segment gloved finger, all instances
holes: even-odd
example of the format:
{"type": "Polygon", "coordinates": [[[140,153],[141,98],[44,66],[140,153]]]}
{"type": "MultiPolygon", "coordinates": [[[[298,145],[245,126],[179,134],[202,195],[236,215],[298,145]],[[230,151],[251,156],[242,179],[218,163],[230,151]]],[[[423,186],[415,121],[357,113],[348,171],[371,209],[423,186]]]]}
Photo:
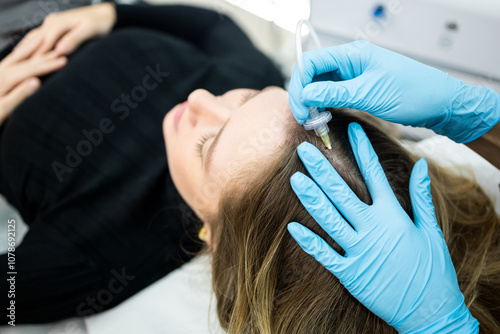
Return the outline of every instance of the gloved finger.
{"type": "Polygon", "coordinates": [[[364,70],[368,67],[369,57],[372,49],[377,47],[366,41],[356,41],[347,44],[305,52],[302,56],[304,64],[305,87],[303,85],[301,81],[298,66],[296,65],[293,71],[289,86],[289,101],[292,112],[298,123],[302,124],[309,116],[308,106],[325,107],[329,106],[334,107],[348,107],[355,108],[357,105],[353,99],[345,99],[347,95],[355,96],[355,98],[360,99],[356,94],[350,94],[353,90],[358,81],[351,82],[349,88],[345,83],[340,86],[334,86],[340,82],[325,81],[312,84],[313,78],[317,75],[330,72],[335,72],[335,76],[343,80],[353,79],[363,74],[364,70]],[[344,95],[344,100],[336,97],[341,93],[344,95]],[[305,93],[301,91],[304,87],[308,89],[305,93]],[[343,101],[351,104],[338,104],[343,101]]]}
{"type": "Polygon", "coordinates": [[[60,55],[68,55],[72,53],[81,43],[87,39],[89,34],[88,32],[89,30],[82,27],[76,27],[71,30],[61,38],[61,40],[57,43],[56,48],[56,52],[60,55]]]}
{"type": "Polygon", "coordinates": [[[356,237],[356,233],[343,218],[321,190],[312,180],[300,172],[296,172],[290,179],[292,188],[305,208],[322,228],[345,250],[352,246],[356,237]]]}
{"type": "Polygon", "coordinates": [[[342,281],[343,274],[346,260],[332,248],[321,238],[317,235],[302,225],[295,222],[292,222],[287,225],[288,230],[291,235],[297,242],[302,249],[308,254],[312,256],[323,266],[342,281]]]}
{"type": "Polygon", "coordinates": [[[312,83],[306,86],[302,91],[300,98],[300,102],[304,105],[315,107],[325,107],[344,108],[363,109],[366,97],[364,91],[357,86],[363,82],[363,76],[359,77],[351,80],[334,82],[335,81],[321,81],[312,83]]]}
{"type": "Polygon", "coordinates": [[[299,66],[295,65],[290,81],[288,89],[289,93],[289,102],[292,113],[297,122],[302,125],[309,117],[308,107],[304,105],[301,101],[301,95],[303,87],[300,81],[300,76],[298,72],[298,67],[299,66]]]}
{"type": "Polygon", "coordinates": [[[431,194],[430,189],[430,179],[428,175],[428,165],[425,158],[421,158],[414,166],[411,175],[409,185],[409,189],[413,213],[414,215],[415,225],[419,228],[424,229],[430,232],[440,240],[444,240],[442,232],[439,226],[438,226],[431,194]]]}
{"type": "Polygon", "coordinates": [[[361,126],[357,123],[354,122],[349,124],[348,131],[349,140],[356,160],[364,179],[373,201],[374,202],[381,197],[387,198],[387,196],[394,195],[388,181],[383,169],[379,162],[378,157],[373,148],[369,139],[361,126]]]}
{"type": "Polygon", "coordinates": [[[4,96],[0,98],[0,124],[9,116],[16,107],[28,97],[36,91],[40,86],[40,80],[37,78],[29,78],[12,89],[9,93],[4,96]]]}
{"type": "Polygon", "coordinates": [[[355,41],[346,44],[310,51],[303,53],[304,69],[304,73],[306,85],[312,82],[315,75],[335,71],[337,76],[345,80],[352,79],[362,74],[365,69],[366,57],[373,45],[365,41],[355,41]]]}
{"type": "Polygon", "coordinates": [[[297,151],[300,158],[311,176],[341,213],[351,224],[356,229],[365,221],[359,218],[367,207],[365,203],[361,202],[346,183],[320,151],[310,143],[304,142],[298,146],[297,151]]]}

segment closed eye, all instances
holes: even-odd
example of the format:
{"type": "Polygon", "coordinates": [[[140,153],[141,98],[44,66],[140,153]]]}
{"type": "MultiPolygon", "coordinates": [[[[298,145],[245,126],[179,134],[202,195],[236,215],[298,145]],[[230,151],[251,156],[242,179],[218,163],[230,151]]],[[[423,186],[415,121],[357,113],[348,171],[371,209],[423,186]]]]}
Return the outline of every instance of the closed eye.
{"type": "Polygon", "coordinates": [[[254,96],[260,92],[259,90],[253,90],[253,89],[245,92],[242,96],[241,103],[240,101],[240,106],[247,102],[249,100],[254,96]]]}
{"type": "Polygon", "coordinates": [[[218,134],[216,133],[210,132],[212,133],[203,134],[205,135],[201,136],[196,145],[196,150],[197,152],[201,159],[202,157],[202,153],[204,144],[210,139],[216,136],[218,134]]]}

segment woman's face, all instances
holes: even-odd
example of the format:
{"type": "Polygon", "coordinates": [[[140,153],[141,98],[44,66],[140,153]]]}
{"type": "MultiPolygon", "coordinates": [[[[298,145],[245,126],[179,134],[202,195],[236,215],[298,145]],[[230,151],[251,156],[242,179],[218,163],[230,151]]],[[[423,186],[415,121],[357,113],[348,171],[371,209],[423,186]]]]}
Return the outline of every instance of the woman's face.
{"type": "Polygon", "coordinates": [[[240,89],[232,90],[220,96],[215,96],[205,90],[199,89],[190,94],[187,101],[173,108],[166,116],[163,123],[163,131],[165,139],[169,169],[174,183],[183,198],[202,220],[216,213],[221,190],[242,171],[254,168],[264,168],[266,163],[284,142],[289,127],[293,119],[288,103],[288,93],[279,87],[268,87],[263,90],[240,89]]]}

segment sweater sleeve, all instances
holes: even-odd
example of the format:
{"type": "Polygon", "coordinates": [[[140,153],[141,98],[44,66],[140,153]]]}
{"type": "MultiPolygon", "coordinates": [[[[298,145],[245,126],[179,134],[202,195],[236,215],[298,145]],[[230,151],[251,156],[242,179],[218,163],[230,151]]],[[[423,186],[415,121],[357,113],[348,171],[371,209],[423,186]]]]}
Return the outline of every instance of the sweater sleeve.
{"type": "Polygon", "coordinates": [[[157,6],[149,5],[116,5],[117,17],[115,28],[119,29],[123,27],[136,26],[155,29],[165,32],[188,41],[210,55],[215,56],[225,56],[232,57],[239,55],[248,57],[259,53],[252,44],[248,37],[244,33],[233,21],[223,14],[210,10],[195,7],[164,5],[157,6]]]}

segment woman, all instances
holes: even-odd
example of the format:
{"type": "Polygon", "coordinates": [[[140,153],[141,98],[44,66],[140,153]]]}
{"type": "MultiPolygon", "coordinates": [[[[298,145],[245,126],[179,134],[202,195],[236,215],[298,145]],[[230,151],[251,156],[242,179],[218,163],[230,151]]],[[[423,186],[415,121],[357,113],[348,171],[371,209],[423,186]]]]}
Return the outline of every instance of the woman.
{"type": "MultiPolygon", "coordinates": [[[[188,203],[196,209],[213,235],[210,248],[213,253],[213,284],[217,299],[217,310],[222,327],[233,333],[328,333],[333,330],[340,333],[391,333],[395,330],[371,313],[347,292],[341,283],[315,260],[303,252],[286,231],[289,221],[299,221],[319,235],[343,255],[342,250],[316,223],[302,206],[289,187],[289,179],[298,170],[307,174],[296,153],[296,147],[303,141],[311,142],[322,151],[342,177],[361,200],[369,204],[371,200],[348,144],[347,125],[354,121],[360,123],[370,139],[398,200],[409,216],[413,218],[408,188],[410,173],[417,159],[379,129],[352,112],[332,110],[333,120],[329,124],[333,150],[325,150],[319,138],[305,130],[284,114],[279,113],[280,100],[288,97],[277,89],[260,94],[261,109],[269,105],[268,115],[282,115],[284,125],[269,135],[268,141],[255,149],[258,154],[251,159],[243,152],[238,160],[234,158],[240,151],[234,148],[234,154],[226,155],[227,145],[250,138],[250,134],[234,132],[244,120],[244,108],[259,108],[257,100],[249,102],[227,120],[223,131],[218,133],[217,146],[212,140],[202,147],[202,161],[210,161],[210,168],[205,168],[202,174],[211,179],[221,180],[219,189],[210,205],[196,204],[196,197],[188,190],[196,187],[196,183],[182,187],[187,181],[179,182],[178,188],[188,203]],[[221,170],[227,164],[234,166],[229,175],[221,170]]],[[[475,182],[430,164],[431,189],[437,216],[457,272],[459,284],[471,313],[479,321],[482,332],[493,333],[500,331],[500,293],[497,289],[500,271],[500,221],[491,201],[475,182]]],[[[173,179],[176,183],[175,162],[171,167],[173,179]]],[[[261,124],[245,132],[258,131],[261,124]]]]}
{"type": "MultiPolygon", "coordinates": [[[[225,16],[207,10],[173,6],[116,6],[106,3],[52,15],[20,43],[13,55],[34,47],[32,52],[12,63],[3,62],[1,79],[9,69],[34,67],[41,62],[54,70],[63,66],[58,61],[68,55],[67,65],[57,73],[43,78],[39,89],[16,108],[0,129],[0,191],[19,211],[30,228],[21,244],[16,245],[16,323],[40,323],[97,313],[118,304],[190,259],[201,246],[195,235],[199,228],[191,218],[186,222],[190,212],[180,199],[169,174],[161,125],[166,113],[187,98],[192,91],[203,88],[219,94],[241,87],[260,89],[270,85],[282,85],[282,79],[270,60],[258,51],[240,29],[225,16]],[[81,44],[94,36],[100,38],[81,44]]],[[[238,104],[248,90],[238,90],[229,95],[238,104]]],[[[2,295],[6,296],[8,288],[4,270],[0,280],[2,295]]],[[[13,90],[0,93],[0,103],[17,90],[13,90]]],[[[10,298],[1,298],[1,308],[9,308],[10,298]]],[[[7,263],[7,254],[2,254],[1,263],[7,263]]],[[[11,319],[2,317],[4,324],[11,319]]]]}
{"type": "MultiPolygon", "coordinates": [[[[213,253],[213,283],[218,302],[217,307],[222,327],[233,333],[325,333],[330,331],[361,333],[395,332],[392,328],[371,313],[348,293],[335,277],[300,249],[287,232],[288,222],[299,221],[334,245],[336,250],[343,252],[310,216],[289,187],[289,179],[297,170],[307,174],[296,152],[296,147],[303,141],[311,142],[320,149],[361,200],[369,204],[371,200],[348,143],[347,126],[354,121],[361,123],[372,143],[395,194],[408,215],[413,218],[408,186],[411,170],[417,159],[375,126],[352,111],[332,110],[333,120],[329,124],[333,150],[326,150],[318,137],[304,129],[294,121],[287,105],[288,93],[277,87],[270,87],[258,92],[250,92],[239,106],[235,90],[217,97],[203,90],[193,92],[185,103],[167,115],[163,125],[170,171],[174,182],[181,195],[203,221],[208,232],[206,238],[213,253]],[[193,154],[193,147],[197,148],[199,156],[193,154]]],[[[475,182],[431,164],[429,174],[432,180],[432,192],[437,216],[456,268],[460,286],[472,315],[479,321],[484,332],[495,333],[500,330],[499,317],[500,294],[497,288],[500,270],[500,224],[491,200],[475,182]]]]}
{"type": "MultiPolygon", "coordinates": [[[[325,299],[315,297],[318,291],[297,296],[293,290],[293,283],[301,290],[307,289],[310,284],[307,279],[314,275],[310,269],[321,269],[307,262],[306,255],[282,254],[283,248],[274,245],[271,239],[292,240],[285,232],[286,224],[293,219],[306,222],[308,217],[295,198],[288,186],[290,174],[301,168],[293,151],[302,138],[319,144],[316,138],[305,132],[294,122],[289,110],[287,93],[278,87],[271,87],[260,91],[241,89],[229,91],[220,96],[215,96],[203,89],[196,90],[188,96],[187,101],[173,108],[164,119],[163,128],[171,176],[181,195],[207,225],[208,233],[205,237],[214,250],[214,279],[222,324],[232,332],[277,332],[295,329],[310,332],[330,332],[337,321],[343,321],[343,316],[320,305],[325,299]],[[326,324],[313,313],[307,306],[326,315],[326,324]],[[261,272],[259,266],[262,257],[269,259],[261,272]],[[242,274],[235,273],[234,265],[239,265],[242,274]],[[274,325],[276,319],[282,320],[286,325],[274,325]],[[287,303],[274,296],[293,299],[287,303]],[[283,313],[271,315],[271,308],[283,313]],[[251,254],[240,251],[247,248],[252,250],[251,254]],[[290,266],[284,272],[281,264],[290,266]]],[[[255,75],[255,65],[250,71],[244,71],[253,60],[237,53],[246,62],[243,70],[240,66],[232,67],[226,79],[233,80],[234,73],[241,71],[243,77],[255,75]]],[[[348,310],[360,306],[344,291],[343,299],[348,310]]],[[[142,154],[135,149],[128,158],[146,159],[152,153],[142,154]]],[[[324,288],[335,288],[335,280],[323,280],[324,288]]],[[[347,164],[350,156],[344,151],[335,158],[348,157],[339,161],[347,164]]],[[[59,174],[65,183],[68,175],[74,183],[72,172],[59,174]]],[[[338,120],[345,130],[347,122],[357,119],[347,117],[345,121],[338,120]]],[[[363,308],[367,317],[376,323],[378,319],[363,308]]],[[[130,133],[130,127],[119,138],[124,141],[130,133]]],[[[144,113],[134,118],[134,122],[143,122],[144,113]]],[[[114,135],[119,127],[111,131],[109,125],[102,128],[114,135]]],[[[119,106],[132,108],[125,98],[119,106]]],[[[130,202],[129,212],[138,208],[137,204],[130,202]]],[[[108,164],[111,160],[102,155],[98,157],[108,164]]],[[[128,165],[118,165],[116,170],[128,169],[128,165]]],[[[122,184],[124,179],[121,175],[116,181],[116,185],[122,184]]],[[[408,171],[404,169],[395,171],[396,176],[408,171]]],[[[385,145],[391,149],[391,142],[384,138],[385,145]]],[[[337,151],[343,148],[336,139],[337,151]]],[[[122,110],[125,121],[129,116],[122,110]]],[[[127,149],[135,144],[129,141],[127,149]]],[[[134,191],[140,189],[133,183],[134,191]]],[[[236,50],[225,50],[230,54],[236,50]]],[[[213,48],[214,53],[221,48],[213,48]]],[[[355,172],[352,177],[360,177],[355,172]]],[[[132,39],[125,40],[132,44],[132,39]]]]}

